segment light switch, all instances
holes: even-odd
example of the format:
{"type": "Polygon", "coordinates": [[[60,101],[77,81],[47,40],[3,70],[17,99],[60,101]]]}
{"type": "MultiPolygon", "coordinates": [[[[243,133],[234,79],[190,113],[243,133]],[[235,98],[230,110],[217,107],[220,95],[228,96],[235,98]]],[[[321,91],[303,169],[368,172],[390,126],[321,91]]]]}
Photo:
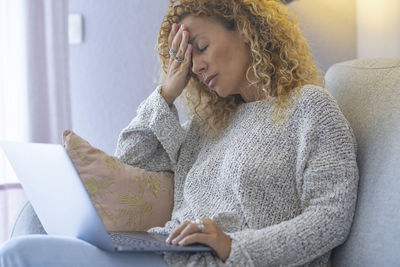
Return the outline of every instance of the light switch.
{"type": "Polygon", "coordinates": [[[81,14],[69,14],[68,19],[68,34],[69,44],[79,44],[83,42],[83,18],[81,14]]]}

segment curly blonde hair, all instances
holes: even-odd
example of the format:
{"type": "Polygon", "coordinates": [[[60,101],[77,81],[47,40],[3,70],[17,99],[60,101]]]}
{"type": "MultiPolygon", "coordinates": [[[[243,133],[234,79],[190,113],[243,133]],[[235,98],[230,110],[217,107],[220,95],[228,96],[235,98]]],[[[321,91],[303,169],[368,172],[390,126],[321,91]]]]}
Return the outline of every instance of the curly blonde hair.
{"type": "MultiPolygon", "coordinates": [[[[304,84],[311,84],[320,85],[321,77],[318,70],[313,61],[309,46],[299,27],[294,15],[289,13],[285,5],[276,0],[170,0],[169,10],[164,18],[159,32],[158,43],[158,51],[162,70],[167,73],[169,61],[169,50],[168,37],[173,23],[178,23],[188,15],[211,18],[219,22],[228,30],[237,31],[245,36],[249,41],[249,47],[250,63],[246,72],[246,77],[249,83],[256,86],[265,97],[276,99],[274,112],[276,117],[289,106],[290,92],[297,92],[304,84]],[[249,78],[252,71],[253,81],[249,78]]],[[[234,95],[224,98],[220,97],[203,83],[192,73],[186,89],[186,101],[190,111],[198,115],[204,122],[207,130],[211,129],[216,131],[221,128],[243,100],[239,95],[234,95]]]]}

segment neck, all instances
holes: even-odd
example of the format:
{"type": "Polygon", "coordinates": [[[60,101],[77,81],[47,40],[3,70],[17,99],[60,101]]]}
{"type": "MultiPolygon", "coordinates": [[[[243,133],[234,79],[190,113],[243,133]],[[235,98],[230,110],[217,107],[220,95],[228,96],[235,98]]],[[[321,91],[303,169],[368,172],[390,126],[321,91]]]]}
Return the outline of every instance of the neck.
{"type": "Polygon", "coordinates": [[[240,94],[241,97],[246,103],[251,102],[257,101],[265,99],[265,97],[257,88],[253,87],[247,87],[241,91],[240,94]]]}

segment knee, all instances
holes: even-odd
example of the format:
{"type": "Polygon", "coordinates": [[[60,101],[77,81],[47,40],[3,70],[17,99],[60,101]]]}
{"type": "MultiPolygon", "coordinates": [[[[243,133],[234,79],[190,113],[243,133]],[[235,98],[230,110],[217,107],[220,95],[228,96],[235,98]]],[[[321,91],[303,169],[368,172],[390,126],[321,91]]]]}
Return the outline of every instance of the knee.
{"type": "Polygon", "coordinates": [[[0,266],[3,267],[7,267],[16,266],[15,262],[17,258],[18,245],[18,240],[16,240],[20,238],[15,238],[6,242],[0,249],[0,266]]]}
{"type": "Polygon", "coordinates": [[[26,261],[33,255],[29,255],[29,252],[32,251],[31,243],[29,238],[23,236],[19,237],[16,237],[6,242],[0,249],[0,267],[10,267],[29,266],[26,261]]]}

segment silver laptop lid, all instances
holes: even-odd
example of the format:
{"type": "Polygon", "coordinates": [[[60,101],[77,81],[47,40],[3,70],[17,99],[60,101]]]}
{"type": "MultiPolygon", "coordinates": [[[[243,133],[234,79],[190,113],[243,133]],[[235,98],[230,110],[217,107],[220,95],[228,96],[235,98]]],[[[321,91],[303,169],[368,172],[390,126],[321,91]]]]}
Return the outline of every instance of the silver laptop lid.
{"type": "Polygon", "coordinates": [[[54,235],[61,235],[79,238],[106,250],[114,251],[115,249],[102,221],[98,215],[84,186],[76,170],[63,146],[54,144],[23,143],[15,142],[0,142],[0,144],[23,187],[25,193],[35,210],[47,233],[54,235]]]}

